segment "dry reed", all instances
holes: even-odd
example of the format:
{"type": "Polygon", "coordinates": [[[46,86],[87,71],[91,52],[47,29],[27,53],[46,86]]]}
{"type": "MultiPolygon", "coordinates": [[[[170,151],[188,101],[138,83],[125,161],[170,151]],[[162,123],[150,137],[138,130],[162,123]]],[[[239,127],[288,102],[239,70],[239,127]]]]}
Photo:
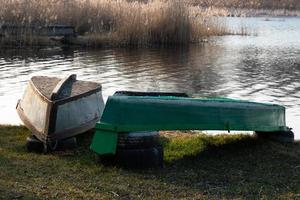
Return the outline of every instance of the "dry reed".
{"type": "MultiPolygon", "coordinates": [[[[108,0],[1,0],[0,13],[0,24],[19,25],[23,27],[38,26],[44,26],[58,24],[73,25],[81,37],[81,42],[89,46],[107,45],[114,46],[148,46],[157,45],[161,46],[168,45],[185,45],[202,40],[205,37],[213,35],[222,35],[228,33],[224,24],[220,23],[217,19],[213,18],[206,12],[202,12],[201,9],[189,5],[180,0],[170,0],[168,1],[154,0],[145,3],[145,1],[108,0]]],[[[25,36],[25,40],[31,37],[25,36]]]]}

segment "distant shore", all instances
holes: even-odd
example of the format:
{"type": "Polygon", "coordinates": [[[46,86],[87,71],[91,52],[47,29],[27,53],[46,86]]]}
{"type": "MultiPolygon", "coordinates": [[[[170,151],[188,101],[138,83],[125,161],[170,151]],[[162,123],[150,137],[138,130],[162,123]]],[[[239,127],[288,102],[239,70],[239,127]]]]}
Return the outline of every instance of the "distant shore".
{"type": "Polygon", "coordinates": [[[210,8],[199,8],[203,11],[210,13],[214,16],[234,17],[300,17],[300,10],[277,9],[259,9],[239,8],[219,8],[214,7],[210,8]]]}
{"type": "Polygon", "coordinates": [[[154,47],[177,46],[186,46],[190,44],[201,43],[211,36],[238,35],[249,35],[243,28],[240,30],[230,30],[220,17],[253,17],[262,16],[266,17],[293,16],[300,16],[300,10],[279,9],[275,10],[261,9],[251,9],[204,6],[188,3],[179,0],[159,1],[131,1],[127,0],[119,1],[102,0],[84,1],[77,0],[71,1],[52,1],[42,0],[38,1],[30,0],[22,1],[12,0],[3,2],[0,8],[0,47],[49,47],[64,46],[68,47],[73,46],[98,48],[107,47],[154,47]],[[58,37],[52,32],[47,34],[47,30],[54,26],[66,26],[74,28],[75,37],[58,37]]]}

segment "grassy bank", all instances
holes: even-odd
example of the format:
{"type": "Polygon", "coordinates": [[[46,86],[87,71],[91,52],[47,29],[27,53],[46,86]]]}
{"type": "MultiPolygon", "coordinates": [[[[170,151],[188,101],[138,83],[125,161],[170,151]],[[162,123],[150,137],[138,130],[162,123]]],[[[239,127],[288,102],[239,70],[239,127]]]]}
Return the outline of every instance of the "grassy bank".
{"type": "Polygon", "coordinates": [[[266,199],[295,199],[300,198],[300,144],[284,144],[267,141],[261,141],[249,136],[234,135],[228,136],[211,136],[187,133],[183,136],[179,134],[162,134],[162,141],[165,148],[165,165],[163,169],[143,170],[127,170],[114,167],[103,166],[94,162],[93,155],[88,149],[89,137],[82,138],[80,147],[74,151],[53,153],[48,155],[41,155],[27,152],[24,145],[24,141],[29,132],[25,127],[0,126],[0,199],[11,199],[15,198],[22,199],[108,199],[176,199],[182,198],[189,199],[230,199],[234,198],[245,199],[261,198],[266,199]]]}
{"type": "Polygon", "coordinates": [[[73,25],[80,37],[70,42],[74,44],[90,46],[156,46],[175,45],[180,46],[201,41],[202,37],[207,37],[213,35],[222,35],[227,33],[226,26],[222,23],[208,15],[201,12],[201,10],[186,3],[180,0],[172,0],[166,1],[156,0],[146,3],[135,1],[120,0],[116,1],[112,0],[20,0],[2,0],[0,10],[0,24],[11,25],[16,25],[22,27],[13,34],[2,33],[1,41],[2,45],[7,45],[11,44],[14,46],[46,44],[54,44],[56,42],[36,37],[29,28],[33,26],[44,26],[58,24],[73,25]]]}

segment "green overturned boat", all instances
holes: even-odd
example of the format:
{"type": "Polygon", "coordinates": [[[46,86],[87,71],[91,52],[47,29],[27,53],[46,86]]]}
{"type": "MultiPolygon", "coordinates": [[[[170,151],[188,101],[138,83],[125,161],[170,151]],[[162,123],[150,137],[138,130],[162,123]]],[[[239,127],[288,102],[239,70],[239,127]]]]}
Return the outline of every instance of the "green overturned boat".
{"type": "Polygon", "coordinates": [[[265,103],[261,103],[223,98],[192,98],[180,93],[150,93],[128,92],[118,92],[114,95],[109,97],[100,121],[96,124],[94,137],[91,145],[91,149],[100,155],[111,154],[115,154],[117,149],[118,135],[123,133],[147,131],[172,130],[224,130],[229,131],[233,130],[240,131],[254,131],[260,135],[266,135],[270,134],[280,136],[290,135],[292,133],[286,125],[285,116],[285,107],[280,105],[265,103]]]}

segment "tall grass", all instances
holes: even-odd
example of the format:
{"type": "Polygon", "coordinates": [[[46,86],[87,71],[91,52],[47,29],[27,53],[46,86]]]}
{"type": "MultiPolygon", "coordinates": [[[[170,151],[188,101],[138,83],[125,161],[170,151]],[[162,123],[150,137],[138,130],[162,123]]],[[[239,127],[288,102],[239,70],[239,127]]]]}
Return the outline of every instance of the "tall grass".
{"type": "Polygon", "coordinates": [[[222,35],[227,33],[226,27],[216,19],[202,12],[197,8],[184,3],[186,1],[178,0],[167,0],[163,1],[159,0],[147,1],[109,0],[1,0],[0,13],[0,23],[5,24],[22,25],[22,27],[37,26],[44,26],[56,24],[64,24],[74,26],[79,35],[83,36],[81,42],[90,45],[100,45],[139,46],[162,45],[186,45],[191,43],[200,41],[203,37],[214,35],[222,35]]]}

